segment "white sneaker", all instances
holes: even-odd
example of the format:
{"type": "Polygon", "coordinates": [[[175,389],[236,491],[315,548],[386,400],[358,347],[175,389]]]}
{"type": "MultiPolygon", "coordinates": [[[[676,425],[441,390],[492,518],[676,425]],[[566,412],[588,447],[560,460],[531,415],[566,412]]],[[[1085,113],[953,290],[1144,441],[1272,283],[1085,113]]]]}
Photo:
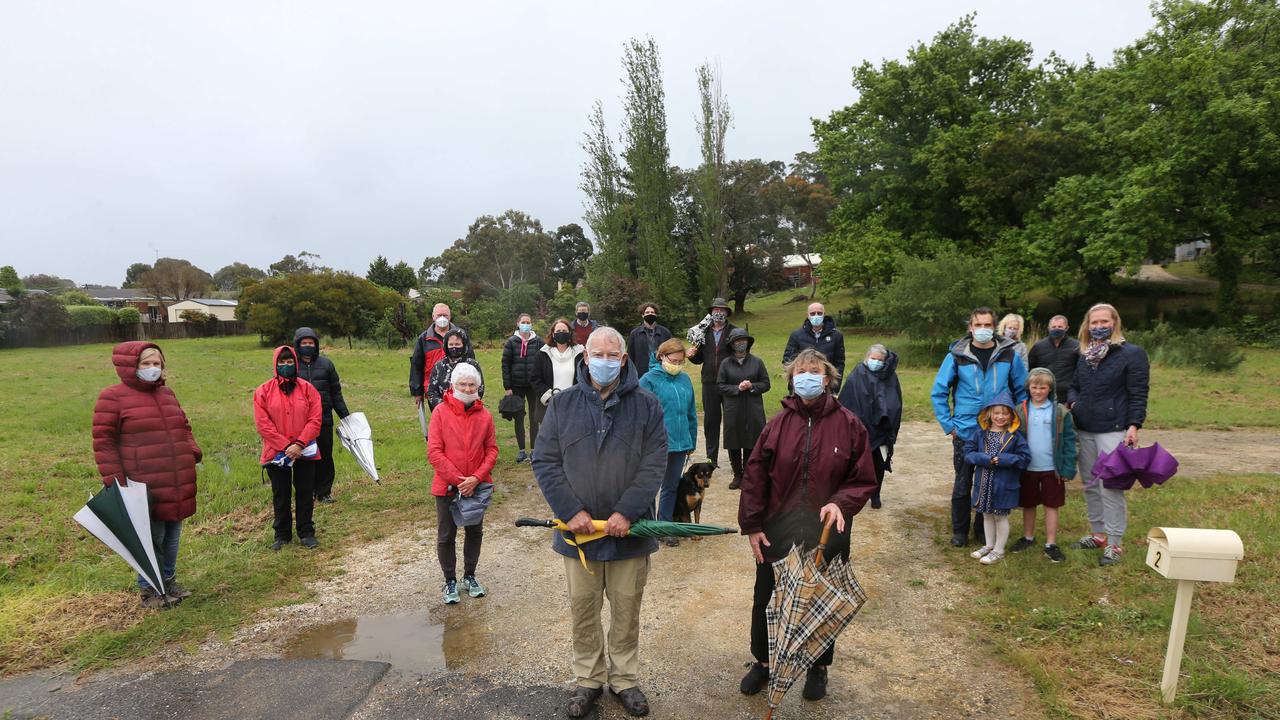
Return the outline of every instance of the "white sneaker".
{"type": "Polygon", "coordinates": [[[1003,558],[1004,554],[1003,552],[993,551],[980,558],[980,562],[988,565],[996,563],[1003,558]]]}
{"type": "Polygon", "coordinates": [[[987,555],[993,550],[993,546],[983,546],[974,551],[970,553],[971,557],[976,559],[980,559],[987,555]]]}

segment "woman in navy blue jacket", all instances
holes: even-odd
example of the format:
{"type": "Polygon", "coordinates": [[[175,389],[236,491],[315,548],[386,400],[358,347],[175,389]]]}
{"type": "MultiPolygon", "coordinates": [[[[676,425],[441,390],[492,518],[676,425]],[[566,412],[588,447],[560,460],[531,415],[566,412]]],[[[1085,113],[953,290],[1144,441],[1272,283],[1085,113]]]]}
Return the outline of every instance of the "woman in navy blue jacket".
{"type": "Polygon", "coordinates": [[[1068,401],[1078,433],[1078,465],[1084,489],[1091,532],[1072,545],[1078,549],[1105,549],[1098,563],[1103,567],[1117,562],[1121,555],[1121,545],[1127,522],[1127,507],[1124,491],[1106,488],[1092,477],[1093,466],[1101,454],[1113,451],[1121,442],[1136,448],[1138,441],[1138,432],[1145,420],[1149,390],[1150,365],[1147,355],[1141,348],[1125,341],[1120,316],[1112,305],[1101,303],[1089,308],[1080,330],[1081,355],[1068,394],[1068,401]]]}

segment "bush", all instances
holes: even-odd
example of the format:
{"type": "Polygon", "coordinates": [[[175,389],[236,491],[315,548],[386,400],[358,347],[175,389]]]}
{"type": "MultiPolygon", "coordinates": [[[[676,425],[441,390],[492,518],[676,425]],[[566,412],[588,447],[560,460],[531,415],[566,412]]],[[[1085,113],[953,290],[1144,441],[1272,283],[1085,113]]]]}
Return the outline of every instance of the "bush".
{"type": "Polygon", "coordinates": [[[211,314],[200,310],[188,309],[180,312],[179,317],[182,321],[196,325],[205,326],[210,326],[218,322],[217,318],[211,314]]]}
{"type": "Polygon", "coordinates": [[[1275,319],[1264,321],[1255,315],[1244,315],[1231,331],[1240,343],[1249,346],[1271,348],[1280,348],[1280,319],[1275,319]]]}
{"type": "Polygon", "coordinates": [[[76,306],[100,306],[101,304],[96,301],[83,290],[75,289],[70,289],[55,295],[59,302],[69,307],[76,306]]]}
{"type": "Polygon", "coordinates": [[[1244,361],[1244,353],[1240,350],[1237,340],[1229,332],[1217,328],[1206,330],[1185,331],[1175,330],[1170,323],[1159,323],[1151,331],[1127,333],[1127,338],[1147,352],[1152,362],[1171,366],[1194,367],[1213,372],[1230,372],[1244,361]]]}
{"type": "Polygon", "coordinates": [[[944,252],[931,259],[905,258],[892,282],[878,290],[869,305],[868,315],[873,325],[902,332],[913,339],[927,341],[936,346],[947,342],[963,333],[969,313],[973,308],[990,304],[996,295],[989,279],[990,272],[982,258],[958,252],[944,252]]]}
{"type": "Polygon", "coordinates": [[[116,313],[109,308],[100,305],[86,306],[73,305],[66,308],[72,327],[101,326],[111,326],[116,320],[116,313]]]}
{"type": "Polygon", "coordinates": [[[136,307],[126,306],[116,311],[117,322],[121,325],[133,325],[141,322],[141,313],[136,307]]]}

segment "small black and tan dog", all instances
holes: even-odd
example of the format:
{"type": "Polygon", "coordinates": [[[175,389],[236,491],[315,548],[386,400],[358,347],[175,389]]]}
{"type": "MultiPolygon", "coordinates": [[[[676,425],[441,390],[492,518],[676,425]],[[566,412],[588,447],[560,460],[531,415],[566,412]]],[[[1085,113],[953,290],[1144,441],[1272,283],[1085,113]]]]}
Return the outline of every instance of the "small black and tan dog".
{"type": "Polygon", "coordinates": [[[673,513],[673,519],[678,522],[700,522],[701,510],[715,465],[709,462],[691,464],[683,475],[677,487],[675,506],[673,513]]]}

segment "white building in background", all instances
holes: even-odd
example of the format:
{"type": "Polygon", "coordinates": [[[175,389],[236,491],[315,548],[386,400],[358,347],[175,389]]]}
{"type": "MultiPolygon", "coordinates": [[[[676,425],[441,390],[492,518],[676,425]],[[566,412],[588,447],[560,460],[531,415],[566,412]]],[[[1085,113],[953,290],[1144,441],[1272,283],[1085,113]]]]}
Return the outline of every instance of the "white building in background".
{"type": "Polygon", "coordinates": [[[182,322],[181,313],[187,310],[195,310],[209,314],[223,321],[235,321],[235,312],[238,302],[233,300],[202,298],[193,298],[174,303],[168,307],[168,322],[182,322]]]}

